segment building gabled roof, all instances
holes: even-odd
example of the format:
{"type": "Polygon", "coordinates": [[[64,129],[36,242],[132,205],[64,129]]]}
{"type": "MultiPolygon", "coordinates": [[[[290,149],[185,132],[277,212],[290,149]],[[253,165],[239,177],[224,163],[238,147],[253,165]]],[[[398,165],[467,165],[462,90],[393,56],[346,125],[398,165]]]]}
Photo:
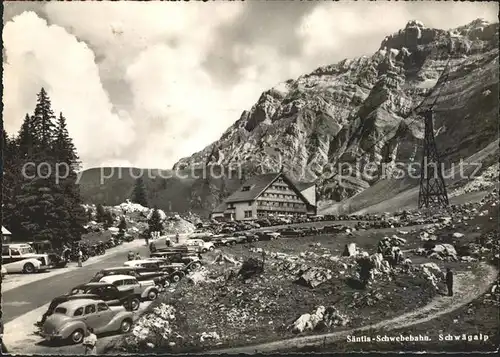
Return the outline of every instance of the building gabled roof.
{"type": "Polygon", "coordinates": [[[2,234],[5,235],[11,235],[11,232],[7,230],[3,225],[2,228],[2,234]]]}
{"type": "Polygon", "coordinates": [[[283,173],[271,173],[269,174],[264,174],[252,177],[248,180],[235,192],[226,199],[225,203],[237,202],[250,201],[254,200],[270,185],[283,173]],[[241,191],[245,187],[249,187],[248,191],[241,191]]]}
{"type": "Polygon", "coordinates": [[[315,182],[294,182],[294,183],[298,190],[302,192],[303,191],[315,185],[315,182]]]}

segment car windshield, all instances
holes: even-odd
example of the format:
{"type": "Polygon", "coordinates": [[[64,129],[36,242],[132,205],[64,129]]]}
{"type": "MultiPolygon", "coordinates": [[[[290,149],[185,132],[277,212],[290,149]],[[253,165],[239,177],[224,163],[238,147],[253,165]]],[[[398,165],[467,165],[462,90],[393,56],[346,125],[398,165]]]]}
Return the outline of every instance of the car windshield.
{"type": "Polygon", "coordinates": [[[62,307],[57,307],[54,311],[54,313],[65,314],[66,314],[67,310],[66,308],[62,307]]]}
{"type": "Polygon", "coordinates": [[[72,289],[70,294],[73,295],[79,294],[83,294],[87,293],[87,290],[89,290],[84,288],[78,287],[80,288],[76,288],[72,289]]]}
{"type": "Polygon", "coordinates": [[[19,248],[19,250],[22,255],[29,254],[33,254],[34,252],[32,248],[30,247],[21,247],[23,248],[19,248]]]}

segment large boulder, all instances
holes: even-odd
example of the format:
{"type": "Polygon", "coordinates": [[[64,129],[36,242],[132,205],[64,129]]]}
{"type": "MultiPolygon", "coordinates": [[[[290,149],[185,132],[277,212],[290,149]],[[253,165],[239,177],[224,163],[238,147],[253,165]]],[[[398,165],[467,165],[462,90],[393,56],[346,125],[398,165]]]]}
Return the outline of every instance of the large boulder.
{"type": "Polygon", "coordinates": [[[437,244],[433,248],[429,257],[434,258],[434,257],[444,259],[453,260],[457,260],[457,253],[453,245],[449,244],[437,244]]]}
{"type": "Polygon", "coordinates": [[[439,277],[444,277],[444,274],[437,264],[432,262],[427,262],[429,263],[424,263],[420,265],[422,268],[427,270],[431,272],[435,275],[439,277]]]}
{"type": "Polygon", "coordinates": [[[345,248],[343,253],[342,256],[345,256],[350,257],[355,256],[358,254],[358,250],[355,243],[350,243],[345,245],[345,248]]]}
{"type": "Polygon", "coordinates": [[[302,315],[294,322],[290,328],[293,333],[300,333],[309,330],[313,330],[313,329],[311,321],[311,314],[307,313],[302,315]]]}
{"type": "Polygon", "coordinates": [[[327,281],[328,280],[332,279],[333,276],[330,270],[319,268],[314,267],[309,269],[303,273],[300,277],[297,282],[304,285],[314,288],[327,281]]]}

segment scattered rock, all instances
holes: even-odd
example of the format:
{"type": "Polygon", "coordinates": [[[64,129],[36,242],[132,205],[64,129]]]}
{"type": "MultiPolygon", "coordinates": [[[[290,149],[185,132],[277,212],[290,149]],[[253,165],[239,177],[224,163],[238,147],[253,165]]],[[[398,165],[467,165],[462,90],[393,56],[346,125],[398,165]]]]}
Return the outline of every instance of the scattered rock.
{"type": "Polygon", "coordinates": [[[207,333],[208,332],[203,332],[200,337],[200,342],[203,342],[207,340],[217,341],[220,340],[220,337],[218,333],[217,332],[213,332],[207,333]]]}

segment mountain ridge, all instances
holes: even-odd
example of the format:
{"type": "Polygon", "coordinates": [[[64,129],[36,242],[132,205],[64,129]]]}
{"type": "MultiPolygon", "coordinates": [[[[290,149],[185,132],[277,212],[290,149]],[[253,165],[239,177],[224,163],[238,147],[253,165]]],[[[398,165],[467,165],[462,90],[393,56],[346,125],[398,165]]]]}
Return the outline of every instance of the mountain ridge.
{"type": "MultiPolygon", "coordinates": [[[[311,72],[278,84],[263,92],[253,107],[244,111],[236,121],[224,131],[219,139],[189,157],[182,158],[173,166],[172,170],[198,170],[215,165],[241,168],[245,175],[278,171],[282,166],[293,179],[304,181],[314,180],[318,183],[320,199],[338,201],[354,196],[376,184],[377,179],[365,174],[365,167],[372,162],[379,168],[384,164],[400,162],[419,162],[423,131],[423,121],[416,118],[405,118],[406,114],[430,92],[439,87],[435,118],[436,138],[444,163],[450,164],[481,150],[497,138],[498,90],[498,23],[491,24],[479,19],[451,30],[429,29],[417,21],[409,21],[405,28],[384,38],[374,55],[342,60],[338,63],[319,67],[311,72]],[[360,164],[351,175],[342,175],[340,165],[360,164]],[[436,83],[449,59],[450,72],[446,82],[436,83]],[[339,183],[338,176],[345,178],[339,183]]],[[[201,210],[208,211],[241,182],[245,177],[237,179],[209,178],[187,180],[191,186],[188,200],[194,200],[201,210]]]]}

